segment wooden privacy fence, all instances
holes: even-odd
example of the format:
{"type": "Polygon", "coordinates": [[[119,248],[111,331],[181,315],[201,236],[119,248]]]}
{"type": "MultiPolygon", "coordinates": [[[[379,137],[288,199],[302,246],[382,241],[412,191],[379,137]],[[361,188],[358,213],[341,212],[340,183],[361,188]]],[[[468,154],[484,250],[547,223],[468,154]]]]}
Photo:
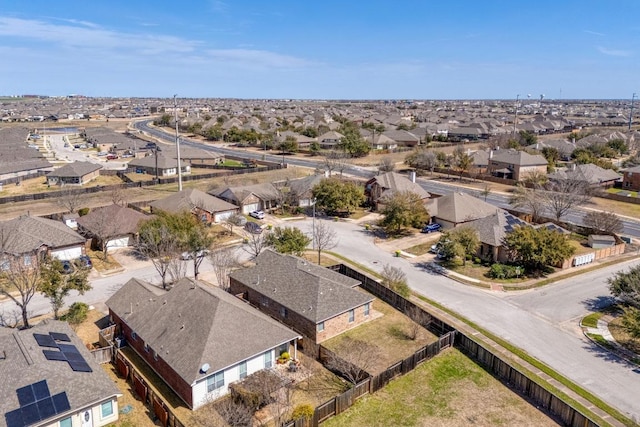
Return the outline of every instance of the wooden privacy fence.
{"type": "Polygon", "coordinates": [[[113,357],[113,348],[111,345],[106,347],[101,347],[90,351],[95,360],[100,364],[108,363],[112,361],[113,357]]]}
{"type": "Polygon", "coordinates": [[[159,394],[158,394],[150,387],[143,376],[121,351],[116,350],[116,367],[118,372],[132,387],[136,394],[157,418],[163,427],[186,427],[172,412],[170,408],[159,394]]]}

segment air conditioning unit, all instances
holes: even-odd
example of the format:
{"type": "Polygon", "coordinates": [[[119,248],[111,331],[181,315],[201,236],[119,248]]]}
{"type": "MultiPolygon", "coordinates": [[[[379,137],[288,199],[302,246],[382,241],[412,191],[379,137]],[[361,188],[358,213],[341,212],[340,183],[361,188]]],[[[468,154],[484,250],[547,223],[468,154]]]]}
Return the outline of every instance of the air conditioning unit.
{"type": "Polygon", "coordinates": [[[114,341],[116,349],[117,348],[121,348],[125,346],[126,344],[126,339],[123,337],[116,337],[114,341]]]}

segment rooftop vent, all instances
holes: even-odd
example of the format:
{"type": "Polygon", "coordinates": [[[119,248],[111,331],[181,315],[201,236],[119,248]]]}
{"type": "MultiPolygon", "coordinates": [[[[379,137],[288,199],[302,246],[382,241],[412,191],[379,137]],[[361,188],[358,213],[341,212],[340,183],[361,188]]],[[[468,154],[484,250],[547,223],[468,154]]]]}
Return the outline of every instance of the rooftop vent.
{"type": "Polygon", "coordinates": [[[207,363],[205,363],[201,366],[200,371],[200,372],[204,374],[205,373],[210,369],[210,365],[207,363]]]}

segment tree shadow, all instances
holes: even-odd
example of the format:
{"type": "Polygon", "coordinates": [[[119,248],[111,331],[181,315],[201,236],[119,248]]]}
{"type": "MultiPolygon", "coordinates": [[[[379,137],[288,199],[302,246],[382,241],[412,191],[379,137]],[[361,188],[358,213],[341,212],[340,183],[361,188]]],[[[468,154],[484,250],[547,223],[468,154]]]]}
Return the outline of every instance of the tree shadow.
{"type": "Polygon", "coordinates": [[[622,357],[613,350],[608,349],[601,346],[592,341],[587,342],[582,346],[585,350],[591,353],[595,356],[605,361],[622,366],[630,368],[633,373],[640,374],[640,366],[629,361],[622,357]]]}
{"type": "Polygon", "coordinates": [[[582,301],[582,303],[588,310],[593,311],[600,311],[617,303],[617,301],[615,297],[609,295],[605,296],[606,295],[602,295],[594,298],[587,299],[582,301]]]}

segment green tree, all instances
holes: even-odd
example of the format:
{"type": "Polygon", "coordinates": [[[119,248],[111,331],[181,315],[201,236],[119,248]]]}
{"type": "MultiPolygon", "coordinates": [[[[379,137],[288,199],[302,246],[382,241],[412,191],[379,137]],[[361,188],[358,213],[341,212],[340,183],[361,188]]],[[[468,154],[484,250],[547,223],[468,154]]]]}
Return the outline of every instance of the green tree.
{"type": "Polygon", "coordinates": [[[171,122],[172,118],[170,114],[166,114],[166,113],[161,116],[161,117],[154,121],[154,124],[158,126],[169,126],[171,122]]]}
{"type": "Polygon", "coordinates": [[[476,253],[480,245],[480,241],[476,230],[470,227],[460,227],[443,233],[439,242],[440,252],[444,257],[446,259],[453,259],[457,257],[462,258],[463,264],[465,266],[467,255],[474,256],[476,253]]]}
{"type": "Polygon", "coordinates": [[[343,136],[338,146],[338,147],[353,157],[361,157],[365,156],[369,153],[371,148],[370,146],[361,135],[359,130],[355,124],[351,122],[344,122],[339,129],[339,131],[343,136]]]}
{"type": "Polygon", "coordinates": [[[623,308],[622,325],[625,330],[634,338],[640,338],[640,312],[637,308],[632,306],[627,307],[623,308]]]}
{"type": "Polygon", "coordinates": [[[89,307],[86,303],[80,302],[74,302],[69,309],[61,319],[64,320],[74,327],[80,324],[86,320],[89,307]]]}
{"type": "Polygon", "coordinates": [[[400,269],[386,264],[383,268],[381,275],[382,280],[381,281],[382,284],[404,297],[407,298],[410,296],[411,292],[407,282],[407,278],[405,273],[400,269]]]}
{"type": "Polygon", "coordinates": [[[316,156],[320,154],[321,147],[319,142],[318,141],[314,141],[310,143],[309,150],[312,156],[316,156]]]}
{"type": "Polygon", "coordinates": [[[640,266],[635,266],[626,271],[619,271],[612,277],[607,280],[611,294],[625,302],[636,307],[640,307],[640,266]]]}
{"type": "Polygon", "coordinates": [[[327,178],[320,181],[312,190],[313,197],[317,199],[317,205],[320,209],[324,209],[330,213],[341,212],[345,212],[349,213],[365,201],[364,191],[363,187],[351,181],[347,181],[336,178],[327,178]]]}
{"type": "Polygon", "coordinates": [[[448,232],[444,232],[440,238],[437,244],[438,248],[438,252],[442,258],[446,261],[451,263],[457,258],[465,259],[465,253],[464,249],[461,244],[457,241],[450,238],[448,232]]]}
{"type": "Polygon", "coordinates": [[[575,252],[575,248],[570,244],[567,237],[563,234],[545,227],[535,228],[528,226],[520,226],[515,228],[512,232],[506,235],[503,243],[509,254],[512,261],[520,265],[529,273],[536,273],[544,271],[549,267],[560,263],[571,256],[575,252]]]}
{"type": "Polygon", "coordinates": [[[607,145],[608,147],[614,150],[619,154],[622,155],[627,154],[629,153],[629,149],[628,145],[624,140],[620,139],[613,139],[609,141],[608,140],[607,145]]]}
{"type": "Polygon", "coordinates": [[[303,130],[302,130],[301,134],[310,138],[315,138],[319,136],[317,129],[313,127],[307,127],[303,130]]]}
{"type": "Polygon", "coordinates": [[[267,242],[268,246],[272,246],[277,252],[299,256],[303,254],[307,246],[311,243],[311,239],[304,234],[299,228],[293,227],[275,227],[271,233],[267,237],[267,242]]]}
{"type": "Polygon", "coordinates": [[[532,145],[537,143],[537,137],[534,133],[524,130],[523,130],[519,132],[519,138],[518,143],[522,146],[527,146],[532,145]]]}
{"type": "Polygon", "coordinates": [[[405,228],[411,226],[415,228],[420,228],[429,221],[430,217],[422,199],[416,193],[405,191],[407,192],[397,192],[381,201],[384,205],[382,212],[384,216],[381,224],[389,234],[398,234],[405,228]]]}
{"type": "Polygon", "coordinates": [[[49,299],[53,310],[55,319],[59,319],[59,311],[64,305],[64,300],[72,290],[77,290],[81,296],[91,288],[87,278],[88,274],[88,270],[80,269],[76,269],[70,273],[65,273],[62,262],[57,259],[49,259],[42,265],[41,282],[38,289],[43,295],[49,299]]]}
{"type": "Polygon", "coordinates": [[[284,141],[280,142],[278,145],[278,149],[284,154],[285,152],[294,153],[298,151],[298,143],[293,135],[289,135],[285,137],[284,141]]]}
{"type": "Polygon", "coordinates": [[[560,158],[560,154],[557,148],[553,147],[544,147],[541,151],[543,157],[547,160],[548,164],[548,168],[555,168],[556,164],[559,160],[560,158]]]}

